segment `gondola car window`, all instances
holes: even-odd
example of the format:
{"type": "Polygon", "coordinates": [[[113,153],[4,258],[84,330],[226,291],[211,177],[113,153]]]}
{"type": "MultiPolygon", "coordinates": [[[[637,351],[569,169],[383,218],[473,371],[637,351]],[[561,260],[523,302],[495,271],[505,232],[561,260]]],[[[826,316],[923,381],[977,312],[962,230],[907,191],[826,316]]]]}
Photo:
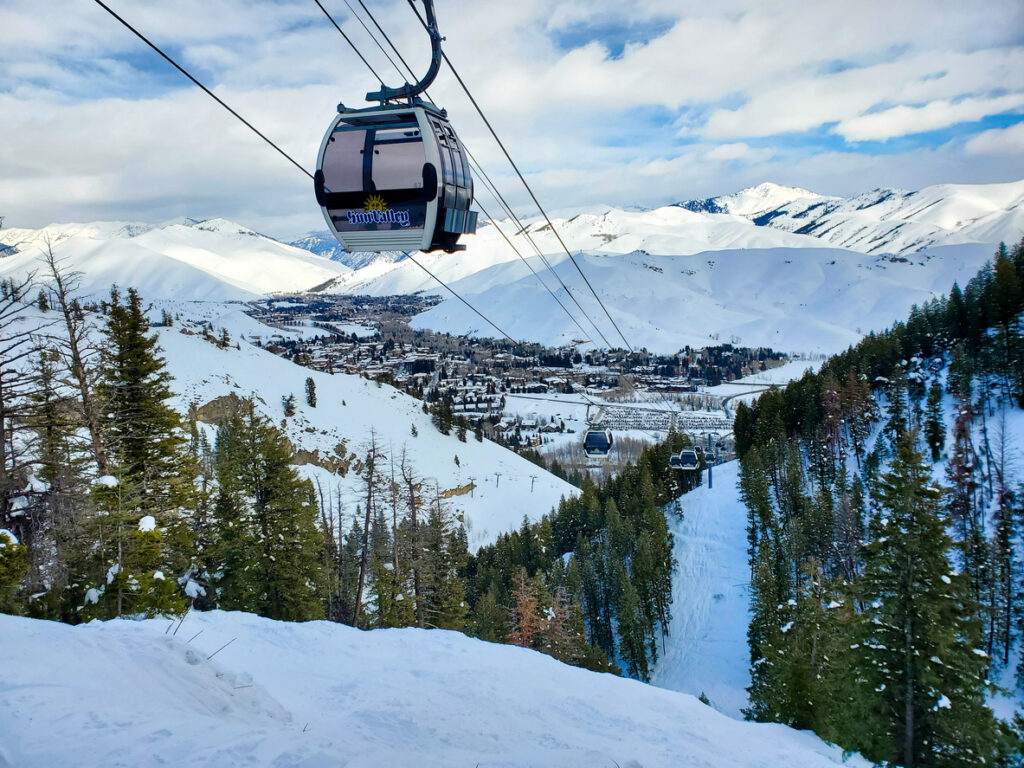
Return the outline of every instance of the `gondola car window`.
{"type": "Polygon", "coordinates": [[[418,134],[409,137],[404,129],[377,130],[374,145],[374,155],[372,159],[372,178],[377,190],[386,190],[422,188],[422,168],[424,153],[422,139],[418,134]]]}
{"type": "Polygon", "coordinates": [[[366,137],[366,130],[338,130],[332,134],[325,150],[323,165],[323,170],[327,183],[328,191],[332,192],[363,191],[363,170],[361,165],[352,163],[352,156],[358,157],[362,155],[366,137]]]}

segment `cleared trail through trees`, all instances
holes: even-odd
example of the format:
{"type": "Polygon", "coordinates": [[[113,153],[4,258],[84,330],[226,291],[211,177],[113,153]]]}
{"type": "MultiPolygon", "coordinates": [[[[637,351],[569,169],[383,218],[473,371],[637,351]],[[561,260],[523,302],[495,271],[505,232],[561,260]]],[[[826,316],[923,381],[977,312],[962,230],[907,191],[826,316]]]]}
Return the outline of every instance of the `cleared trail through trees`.
{"type": "Polygon", "coordinates": [[[669,524],[674,536],[674,554],[678,564],[673,574],[671,619],[665,651],[655,666],[650,680],[657,686],[696,695],[705,694],[716,709],[732,717],[742,717],[741,710],[747,703],[749,654],[746,641],[749,603],[749,572],[746,549],[746,510],[738,495],[737,485],[739,462],[733,461],[716,466],[714,488],[709,490],[706,484],[681,497],[683,516],[681,521],[668,514],[669,524]]]}

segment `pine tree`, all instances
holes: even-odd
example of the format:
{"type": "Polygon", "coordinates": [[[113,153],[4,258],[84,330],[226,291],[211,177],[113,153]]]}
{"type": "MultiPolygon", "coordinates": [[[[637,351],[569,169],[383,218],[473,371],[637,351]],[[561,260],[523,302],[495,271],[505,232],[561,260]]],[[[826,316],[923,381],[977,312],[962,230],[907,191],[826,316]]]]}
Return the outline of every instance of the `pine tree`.
{"type": "Polygon", "coordinates": [[[649,678],[649,669],[646,644],[646,632],[639,597],[633,584],[621,562],[616,562],[615,566],[618,572],[617,582],[621,585],[615,607],[619,640],[619,652],[628,672],[631,676],[646,682],[649,678]]]}
{"type": "Polygon", "coordinates": [[[751,663],[751,684],[748,689],[750,703],[744,714],[750,719],[765,722],[783,721],[787,714],[782,681],[783,670],[777,667],[778,656],[786,650],[782,629],[785,625],[787,608],[789,600],[787,584],[781,580],[777,557],[772,539],[766,537],[757,551],[751,584],[751,617],[747,632],[751,663]]]}
{"type": "Polygon", "coordinates": [[[311,407],[316,407],[317,401],[316,388],[314,379],[311,377],[307,377],[305,381],[305,392],[307,404],[311,407]]]}
{"type": "Polygon", "coordinates": [[[35,353],[36,387],[29,397],[35,405],[28,421],[35,435],[34,448],[37,462],[35,474],[46,486],[25,512],[41,516],[40,533],[44,535],[30,552],[31,562],[28,588],[33,596],[29,613],[36,617],[76,622],[78,611],[83,604],[85,591],[82,584],[88,581],[89,560],[94,542],[86,534],[87,522],[95,512],[89,493],[88,477],[91,471],[88,440],[82,438],[83,424],[73,388],[65,382],[57,350],[43,346],[35,353]]]}
{"type": "Polygon", "coordinates": [[[6,613],[13,612],[14,608],[13,595],[28,569],[26,548],[17,539],[12,532],[5,529],[0,529],[0,612],[6,613]]]}
{"type": "Polygon", "coordinates": [[[184,602],[178,590],[177,579],[190,569],[193,547],[190,516],[194,506],[196,468],[189,456],[179,416],[169,405],[171,379],[154,336],[148,334],[149,325],[138,293],[130,288],[125,302],[115,286],[104,305],[106,320],[101,379],[97,392],[105,407],[102,427],[105,438],[108,474],[95,486],[92,495],[103,515],[92,522],[101,545],[97,548],[97,567],[87,613],[99,616],[117,616],[127,613],[156,613],[181,610],[184,602]]]}
{"type": "Polygon", "coordinates": [[[940,383],[937,379],[931,385],[928,392],[926,421],[924,429],[926,441],[930,449],[932,461],[937,463],[945,444],[945,437],[946,433],[941,402],[943,391],[940,383]]]}
{"type": "Polygon", "coordinates": [[[894,446],[902,438],[908,427],[906,396],[907,390],[906,378],[902,371],[896,370],[886,388],[886,393],[888,400],[886,411],[887,418],[886,429],[894,446]]]}
{"type": "Polygon", "coordinates": [[[513,603],[511,618],[511,628],[507,638],[507,643],[526,648],[534,648],[539,641],[545,626],[541,613],[542,608],[538,596],[536,586],[527,576],[525,569],[520,569],[514,578],[514,584],[511,596],[513,603]]]}
{"type": "Polygon", "coordinates": [[[438,628],[460,630],[464,628],[467,614],[465,581],[459,573],[465,567],[468,551],[465,529],[455,521],[442,503],[439,494],[435,494],[434,502],[430,507],[422,538],[423,547],[421,576],[422,610],[426,625],[438,628]]]}
{"type": "Polygon", "coordinates": [[[285,417],[287,418],[295,415],[296,410],[295,407],[295,398],[294,394],[289,394],[282,397],[282,405],[285,417]]]}
{"type": "Polygon", "coordinates": [[[473,636],[491,642],[502,642],[511,635],[510,622],[511,611],[502,604],[497,583],[492,581],[487,590],[478,600],[473,610],[470,625],[473,636]]]}
{"type": "Polygon", "coordinates": [[[854,665],[859,686],[859,711],[850,713],[850,727],[857,732],[847,746],[861,750],[870,760],[895,762],[907,767],[997,764],[998,732],[995,718],[986,705],[988,659],[980,648],[981,637],[965,575],[952,573],[949,566],[953,543],[946,532],[950,522],[941,509],[941,490],[934,485],[922,457],[914,448],[915,434],[909,433],[900,443],[890,471],[881,477],[878,496],[881,513],[871,521],[870,539],[864,550],[864,572],[854,592],[864,609],[855,626],[856,654],[854,665]]]}
{"type": "Polygon", "coordinates": [[[323,582],[323,533],[316,528],[317,508],[315,492],[309,481],[302,480],[292,466],[290,450],[283,435],[265,418],[256,412],[254,403],[249,399],[219,428],[215,450],[218,491],[215,512],[218,519],[219,539],[216,548],[221,564],[218,584],[221,608],[250,611],[273,619],[299,621],[322,618],[325,612],[320,590],[323,582]]]}

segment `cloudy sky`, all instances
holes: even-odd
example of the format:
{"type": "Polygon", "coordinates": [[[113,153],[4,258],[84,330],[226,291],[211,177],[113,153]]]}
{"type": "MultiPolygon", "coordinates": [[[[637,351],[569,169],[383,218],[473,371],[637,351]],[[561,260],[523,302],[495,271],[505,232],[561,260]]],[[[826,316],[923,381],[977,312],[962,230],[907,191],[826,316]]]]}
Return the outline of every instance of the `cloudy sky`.
{"type": "MultiPolygon", "coordinates": [[[[564,209],[600,203],[649,205],[725,193],[768,180],[843,196],[881,186],[915,188],[936,183],[983,183],[1024,179],[1024,4],[1017,0],[837,0],[810,2],[762,0],[638,0],[436,0],[447,52],[548,209],[564,209]]],[[[280,238],[323,227],[308,178],[270,149],[90,0],[0,0],[0,212],[7,226],[40,226],[52,221],[139,220],[223,216],[280,238]]],[[[310,0],[109,0],[109,4],[309,169],[339,100],[354,106],[378,83],[310,0]]],[[[460,135],[516,207],[527,212],[526,199],[451,73],[443,71],[430,95],[449,112],[460,135]]],[[[425,70],[430,47],[406,0],[363,0],[408,60],[425,70]]],[[[321,0],[390,85],[402,83],[343,0],[321,0]]]]}

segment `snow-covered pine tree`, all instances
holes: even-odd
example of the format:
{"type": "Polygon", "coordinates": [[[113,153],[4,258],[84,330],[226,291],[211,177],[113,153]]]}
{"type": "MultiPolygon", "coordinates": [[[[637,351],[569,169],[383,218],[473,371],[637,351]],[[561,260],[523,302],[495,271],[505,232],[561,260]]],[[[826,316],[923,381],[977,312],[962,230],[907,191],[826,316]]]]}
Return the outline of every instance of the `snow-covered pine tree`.
{"type": "Polygon", "coordinates": [[[133,613],[153,614],[181,610],[185,606],[176,581],[189,570],[193,549],[191,515],[194,505],[196,467],[189,455],[179,416],[169,405],[171,377],[158,350],[157,336],[148,334],[149,326],[139,293],[130,288],[125,301],[115,286],[104,306],[106,317],[102,355],[102,378],[96,393],[103,404],[102,426],[108,472],[93,488],[92,495],[102,514],[92,522],[98,543],[96,568],[87,601],[87,615],[107,617],[133,613]]]}
{"type": "Polygon", "coordinates": [[[935,485],[920,453],[915,449],[916,435],[910,431],[898,444],[896,457],[877,485],[879,512],[871,521],[869,540],[863,551],[864,570],[851,595],[865,607],[854,625],[852,671],[857,686],[845,719],[848,729],[842,744],[863,752],[869,759],[899,764],[908,768],[998,764],[999,730],[994,715],[986,705],[988,657],[981,648],[982,636],[965,574],[954,573],[949,565],[954,545],[947,532],[950,520],[941,507],[942,490],[935,485]]]}
{"type": "Polygon", "coordinates": [[[37,617],[76,622],[79,608],[83,605],[93,542],[87,535],[87,522],[96,512],[89,494],[88,480],[93,471],[88,439],[82,438],[83,424],[74,389],[68,384],[57,350],[48,346],[38,348],[34,360],[36,387],[29,399],[35,404],[28,422],[35,434],[34,450],[37,460],[35,475],[45,485],[29,504],[33,514],[39,514],[42,523],[40,530],[44,537],[30,552],[32,563],[27,589],[34,597],[27,607],[29,614],[37,617]]]}

